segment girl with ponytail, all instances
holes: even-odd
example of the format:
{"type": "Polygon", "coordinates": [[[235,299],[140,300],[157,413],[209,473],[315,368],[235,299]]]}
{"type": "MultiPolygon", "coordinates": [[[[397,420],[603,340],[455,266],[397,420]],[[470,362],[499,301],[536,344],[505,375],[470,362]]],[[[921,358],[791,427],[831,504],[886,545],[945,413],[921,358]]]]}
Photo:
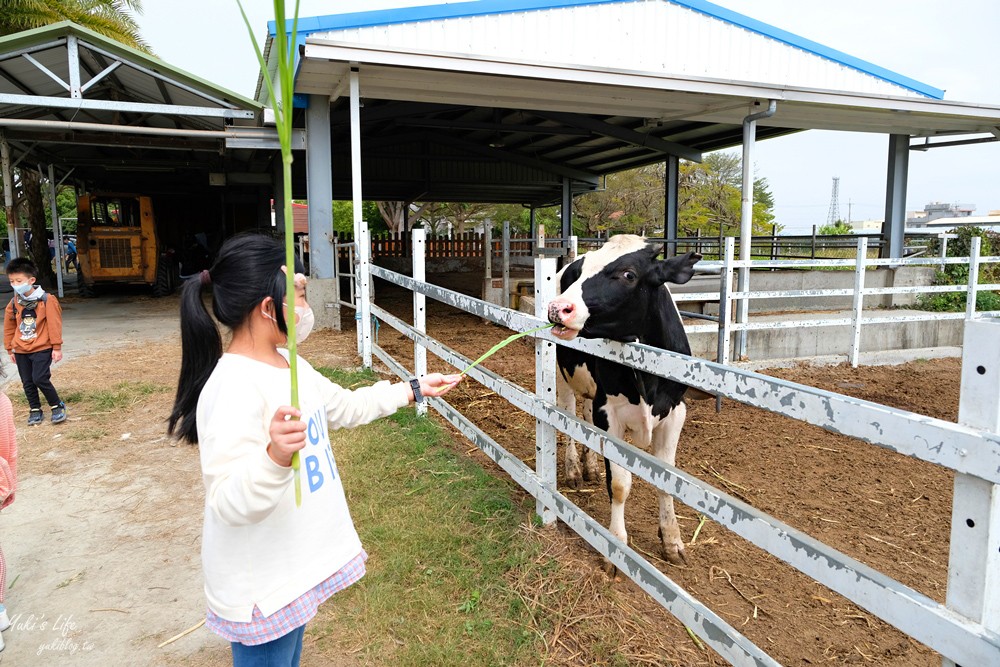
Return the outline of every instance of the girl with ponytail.
{"type": "MultiPolygon", "coordinates": [[[[245,235],[225,241],[212,268],[185,282],[181,299],[182,364],[175,402],[169,421],[169,433],[199,446],[206,495],[202,548],[208,628],[231,642],[235,667],[253,664],[262,657],[279,658],[273,665],[298,665],[305,623],[313,617],[320,603],[364,576],[366,556],[351,519],[328,435],[330,429],[358,426],[391,413],[415,400],[414,389],[424,396],[441,396],[458,383],[460,375],[430,374],[409,383],[380,382],[351,392],[325,378],[300,357],[297,362],[301,410],[288,406],[291,384],[286,344],[284,251],[280,243],[265,236],[245,235]],[[302,504],[296,508],[291,457],[299,451],[302,504]],[[216,321],[232,333],[227,350],[216,321]],[[203,301],[211,285],[212,316],[203,301]]],[[[303,341],[311,328],[312,312],[304,298],[305,278],[297,274],[294,301],[298,339],[303,341]]]]}

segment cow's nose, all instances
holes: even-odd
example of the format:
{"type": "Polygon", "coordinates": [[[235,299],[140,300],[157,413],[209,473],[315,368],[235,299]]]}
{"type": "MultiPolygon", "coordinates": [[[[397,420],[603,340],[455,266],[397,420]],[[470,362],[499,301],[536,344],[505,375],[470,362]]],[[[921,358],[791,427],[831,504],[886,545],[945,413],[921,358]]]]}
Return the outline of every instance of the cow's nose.
{"type": "Polygon", "coordinates": [[[557,324],[563,324],[571,318],[575,310],[575,306],[569,302],[564,302],[554,301],[550,303],[548,311],[548,318],[550,322],[557,324]]]}

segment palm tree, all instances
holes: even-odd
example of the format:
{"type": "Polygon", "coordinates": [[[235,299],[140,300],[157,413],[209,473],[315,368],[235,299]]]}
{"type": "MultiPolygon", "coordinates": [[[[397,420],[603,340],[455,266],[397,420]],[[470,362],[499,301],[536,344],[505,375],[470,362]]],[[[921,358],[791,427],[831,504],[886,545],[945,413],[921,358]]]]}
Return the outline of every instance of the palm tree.
{"type": "Polygon", "coordinates": [[[149,52],[148,46],[141,38],[138,25],[133,15],[142,13],[142,0],[3,0],[0,15],[0,36],[31,29],[43,27],[64,20],[68,20],[131,47],[149,52]]]}
{"type": "MultiPolygon", "coordinates": [[[[141,0],[2,0],[2,10],[0,14],[0,36],[42,27],[61,21],[68,20],[126,45],[150,53],[148,45],[142,40],[134,15],[142,12],[141,0]]],[[[56,281],[50,266],[49,253],[46,237],[45,210],[41,184],[41,175],[29,168],[18,169],[18,179],[22,189],[24,206],[32,234],[31,254],[39,270],[40,282],[48,288],[56,281]]]]}

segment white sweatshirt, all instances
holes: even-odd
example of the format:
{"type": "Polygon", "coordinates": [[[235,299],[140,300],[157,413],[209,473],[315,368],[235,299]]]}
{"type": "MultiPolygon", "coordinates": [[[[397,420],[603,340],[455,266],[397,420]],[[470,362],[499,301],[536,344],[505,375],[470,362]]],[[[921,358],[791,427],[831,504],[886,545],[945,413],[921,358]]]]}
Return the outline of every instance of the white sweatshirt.
{"type": "Polygon", "coordinates": [[[329,428],[354,427],[392,413],[409,403],[408,387],[383,381],[351,392],[325,378],[300,357],[298,361],[299,390],[302,419],[307,422],[307,444],[300,454],[301,506],[296,508],[292,469],[276,465],[266,453],[270,422],[278,407],[290,404],[290,371],[235,354],[223,354],[197,401],[197,425],[202,469],[206,492],[202,552],[206,597],[211,610],[228,621],[250,622],[255,604],[266,618],[334,574],[362,550],[352,521],[329,440],[329,428]]]}

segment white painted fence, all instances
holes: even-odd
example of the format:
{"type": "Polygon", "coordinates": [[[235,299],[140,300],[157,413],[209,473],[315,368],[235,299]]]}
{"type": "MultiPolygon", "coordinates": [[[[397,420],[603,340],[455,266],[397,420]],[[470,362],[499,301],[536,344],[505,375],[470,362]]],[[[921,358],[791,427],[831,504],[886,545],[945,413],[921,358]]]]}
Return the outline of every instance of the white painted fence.
{"type": "Polygon", "coordinates": [[[720,270],[720,288],[718,292],[684,293],[677,296],[686,301],[718,302],[720,315],[718,325],[689,325],[685,327],[688,333],[717,332],[719,337],[717,360],[727,365],[734,355],[740,360],[746,356],[746,332],[772,329],[850,326],[853,332],[851,348],[844,353],[853,366],[858,366],[862,326],[904,322],[963,319],[969,320],[976,316],[1000,316],[1000,312],[976,312],[976,297],[979,292],[1000,290],[1000,284],[978,284],[979,269],[982,264],[1000,262],[999,256],[980,256],[981,239],[973,236],[970,257],[920,257],[901,259],[868,258],[868,238],[858,238],[856,258],[801,260],[752,260],[742,261],[734,259],[735,238],[726,238],[723,260],[715,262],[702,261],[697,265],[700,270],[720,270]],[[734,304],[754,299],[844,297],[854,297],[851,317],[821,319],[805,316],[786,321],[738,322],[733,320],[734,304]],[[734,290],[733,274],[744,266],[753,269],[854,268],[854,288],[838,289],[782,290],[756,291],[751,289],[753,272],[745,290],[734,290]],[[929,311],[921,314],[864,316],[864,296],[898,294],[926,294],[964,291],[967,295],[966,311],[962,313],[929,311]],[[867,267],[899,268],[905,266],[941,266],[954,264],[970,266],[968,285],[926,285],[891,287],[864,287],[867,267]],[[738,336],[734,346],[732,339],[734,332],[738,336]]]}
{"type": "MultiPolygon", "coordinates": [[[[542,331],[536,337],[536,389],[534,394],[480,366],[467,374],[537,420],[536,468],[529,468],[442,398],[427,399],[428,404],[480,448],[537,500],[539,513],[547,523],[559,518],[734,666],[780,664],[561,494],[556,487],[555,432],[562,432],[840,594],[959,665],[967,667],[1000,663],[1000,458],[1000,319],[982,318],[966,322],[960,425],[644,345],[592,340],[558,341],[542,331]],[[555,344],[565,345],[648,372],[954,470],[956,475],[947,607],[696,478],[582,421],[555,406],[555,344]]],[[[465,368],[471,360],[424,333],[424,300],[427,296],[518,332],[537,327],[545,321],[372,265],[371,274],[414,292],[415,325],[405,322],[359,296],[362,308],[413,341],[419,374],[425,349],[456,368],[465,368]]],[[[535,259],[536,304],[540,308],[555,291],[555,259],[535,259]]],[[[402,378],[414,374],[367,337],[368,350],[402,378]]],[[[422,230],[416,230],[413,248],[421,248],[422,230]]],[[[422,258],[414,256],[415,271],[422,258]]]]}

